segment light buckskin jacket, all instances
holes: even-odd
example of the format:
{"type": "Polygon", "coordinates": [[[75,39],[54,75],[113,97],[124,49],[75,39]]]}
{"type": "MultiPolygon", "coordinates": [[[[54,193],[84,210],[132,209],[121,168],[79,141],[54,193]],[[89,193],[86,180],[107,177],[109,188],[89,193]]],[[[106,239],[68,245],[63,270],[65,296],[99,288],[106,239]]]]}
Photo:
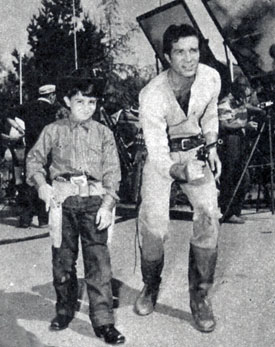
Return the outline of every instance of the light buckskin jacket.
{"type": "Polygon", "coordinates": [[[170,150],[168,144],[168,137],[172,138],[187,137],[210,132],[218,133],[218,118],[217,103],[221,85],[219,73],[214,69],[206,65],[200,63],[191,90],[187,116],[177,101],[173,91],[170,86],[168,81],[167,70],[161,73],[156,77],[150,81],[148,85],[142,89],[139,99],[140,109],[140,120],[148,153],[147,161],[151,163],[157,170],[161,176],[169,177],[170,168],[175,162],[170,155],[170,150]]]}

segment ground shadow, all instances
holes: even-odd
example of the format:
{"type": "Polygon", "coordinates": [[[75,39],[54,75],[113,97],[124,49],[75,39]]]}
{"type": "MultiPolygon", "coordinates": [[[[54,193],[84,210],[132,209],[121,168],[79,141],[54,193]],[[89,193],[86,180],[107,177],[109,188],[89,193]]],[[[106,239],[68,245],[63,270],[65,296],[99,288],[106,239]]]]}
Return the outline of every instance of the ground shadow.
{"type": "Polygon", "coordinates": [[[26,330],[22,327],[18,325],[18,319],[35,320],[43,321],[48,319],[52,310],[52,304],[41,299],[41,297],[37,295],[23,292],[9,293],[0,290],[0,324],[1,328],[0,341],[0,347],[45,347],[34,334],[26,330]]]}
{"type": "MultiPolygon", "coordinates": [[[[121,281],[117,279],[113,279],[112,284],[113,294],[116,299],[117,297],[119,301],[118,303],[118,307],[129,306],[133,306],[140,291],[130,287],[121,281]]],[[[188,312],[183,311],[164,304],[158,303],[155,308],[155,312],[165,315],[192,323],[192,315],[188,312]]]]}
{"type": "Polygon", "coordinates": [[[176,309],[170,306],[168,306],[164,304],[157,304],[155,310],[155,312],[165,315],[182,320],[186,321],[192,325],[193,325],[193,319],[191,314],[192,313],[177,309],[176,309]]]}
{"type": "MultiPolygon", "coordinates": [[[[0,347],[45,347],[34,334],[26,330],[18,324],[18,320],[38,321],[43,322],[48,326],[55,314],[55,293],[51,281],[42,285],[32,287],[33,293],[19,292],[9,292],[0,291],[0,324],[1,328],[0,343],[0,347]]],[[[133,306],[139,291],[114,278],[112,282],[113,293],[118,302],[116,307],[133,306]]],[[[156,305],[156,312],[186,321],[192,325],[192,318],[190,313],[170,307],[161,303],[156,305]]],[[[70,329],[81,335],[91,337],[95,337],[94,333],[88,318],[84,320],[77,315],[70,325],[70,329]]],[[[83,293],[85,290],[84,279],[79,280],[80,285],[79,298],[83,300],[83,293]]],[[[80,307],[81,312],[88,315],[88,303],[86,300],[80,307]]]]}
{"type": "MultiPolygon", "coordinates": [[[[136,299],[140,291],[131,287],[126,284],[118,279],[114,278],[112,280],[112,287],[114,303],[114,309],[125,307],[133,307],[136,299]]],[[[192,324],[192,317],[190,313],[172,307],[164,304],[160,303],[156,305],[156,312],[165,315],[183,320],[188,322],[192,324]]],[[[86,287],[84,279],[80,278],[78,281],[79,287],[79,294],[78,296],[81,303],[80,311],[88,315],[89,311],[88,304],[88,299],[86,291],[86,287]]],[[[55,301],[55,294],[51,283],[47,283],[47,284],[39,286],[33,287],[33,291],[39,293],[40,297],[46,298],[51,301],[55,301]]],[[[91,331],[90,324],[86,322],[83,322],[85,326],[89,328],[89,336],[94,333],[91,331]]],[[[85,334],[85,330],[82,325],[81,333],[85,334]]],[[[78,324],[73,324],[71,328],[73,329],[73,325],[77,326],[78,324]]],[[[77,317],[74,321],[79,319],[77,317]]],[[[79,330],[76,331],[80,334],[79,330]]]]}

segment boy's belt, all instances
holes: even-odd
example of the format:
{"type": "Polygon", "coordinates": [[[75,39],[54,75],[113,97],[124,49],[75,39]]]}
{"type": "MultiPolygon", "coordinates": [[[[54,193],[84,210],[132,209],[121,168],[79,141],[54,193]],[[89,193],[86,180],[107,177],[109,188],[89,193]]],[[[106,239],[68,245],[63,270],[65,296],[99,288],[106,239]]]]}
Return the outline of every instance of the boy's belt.
{"type": "Polygon", "coordinates": [[[205,139],[200,135],[196,135],[198,136],[193,136],[186,138],[175,138],[170,140],[169,145],[171,152],[183,151],[187,151],[202,145],[205,144],[205,139]]]}
{"type": "MultiPolygon", "coordinates": [[[[59,175],[54,179],[60,182],[71,181],[72,178],[80,177],[82,175],[78,174],[79,175],[75,174],[69,173],[66,173],[59,175]]],[[[85,175],[87,179],[88,182],[92,181],[96,181],[95,178],[89,175],[85,175]]]]}
{"type": "Polygon", "coordinates": [[[52,240],[53,246],[58,248],[61,244],[62,240],[62,204],[68,197],[73,196],[78,196],[83,197],[94,196],[98,195],[101,196],[105,194],[106,192],[102,185],[101,181],[91,180],[89,181],[86,176],[82,175],[83,176],[73,176],[68,180],[65,179],[65,177],[59,176],[54,179],[52,183],[53,190],[53,194],[49,216],[49,224],[51,225],[51,229],[50,233],[52,240]]]}
{"type": "Polygon", "coordinates": [[[89,176],[78,176],[66,174],[67,175],[63,175],[57,176],[53,182],[53,186],[57,192],[61,195],[70,196],[75,196],[77,195],[83,197],[87,196],[104,195],[106,192],[102,185],[101,181],[97,181],[89,176]]]}

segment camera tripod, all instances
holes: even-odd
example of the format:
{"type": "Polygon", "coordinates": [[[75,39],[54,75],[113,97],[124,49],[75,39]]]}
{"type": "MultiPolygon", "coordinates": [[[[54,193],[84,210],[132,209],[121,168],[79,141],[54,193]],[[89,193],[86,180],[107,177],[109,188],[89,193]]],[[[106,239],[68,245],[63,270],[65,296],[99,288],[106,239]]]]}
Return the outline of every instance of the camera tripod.
{"type": "Polygon", "coordinates": [[[275,112],[272,108],[273,102],[269,101],[261,104],[266,113],[265,118],[261,126],[258,134],[252,147],[251,151],[245,164],[244,168],[238,181],[224,213],[221,219],[221,223],[223,223],[230,208],[237,193],[245,175],[249,167],[249,165],[257,147],[257,146],[266,126],[268,127],[268,131],[269,153],[269,163],[266,164],[254,165],[250,167],[261,167],[266,166],[270,167],[270,173],[271,207],[271,211],[274,215],[274,197],[273,193],[274,187],[274,180],[273,176],[274,170],[273,147],[272,132],[272,112],[275,112]]]}

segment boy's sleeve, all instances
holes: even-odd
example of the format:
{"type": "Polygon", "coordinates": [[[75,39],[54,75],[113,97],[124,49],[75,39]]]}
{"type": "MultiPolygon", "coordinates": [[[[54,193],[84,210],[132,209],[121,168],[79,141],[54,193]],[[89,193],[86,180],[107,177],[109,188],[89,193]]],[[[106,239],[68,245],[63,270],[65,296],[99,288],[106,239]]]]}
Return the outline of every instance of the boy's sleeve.
{"type": "Polygon", "coordinates": [[[103,186],[106,190],[106,199],[108,199],[107,196],[113,197],[116,200],[120,199],[117,194],[119,189],[119,185],[121,178],[120,162],[118,154],[115,140],[112,132],[106,127],[104,132],[103,149],[103,159],[102,157],[103,169],[102,182],[103,186]]]}
{"type": "Polygon", "coordinates": [[[48,126],[46,126],[41,133],[37,141],[28,154],[26,160],[26,180],[29,185],[33,186],[40,187],[41,185],[46,183],[46,172],[44,168],[47,162],[47,157],[52,147],[52,141],[51,132],[48,126]]]}

